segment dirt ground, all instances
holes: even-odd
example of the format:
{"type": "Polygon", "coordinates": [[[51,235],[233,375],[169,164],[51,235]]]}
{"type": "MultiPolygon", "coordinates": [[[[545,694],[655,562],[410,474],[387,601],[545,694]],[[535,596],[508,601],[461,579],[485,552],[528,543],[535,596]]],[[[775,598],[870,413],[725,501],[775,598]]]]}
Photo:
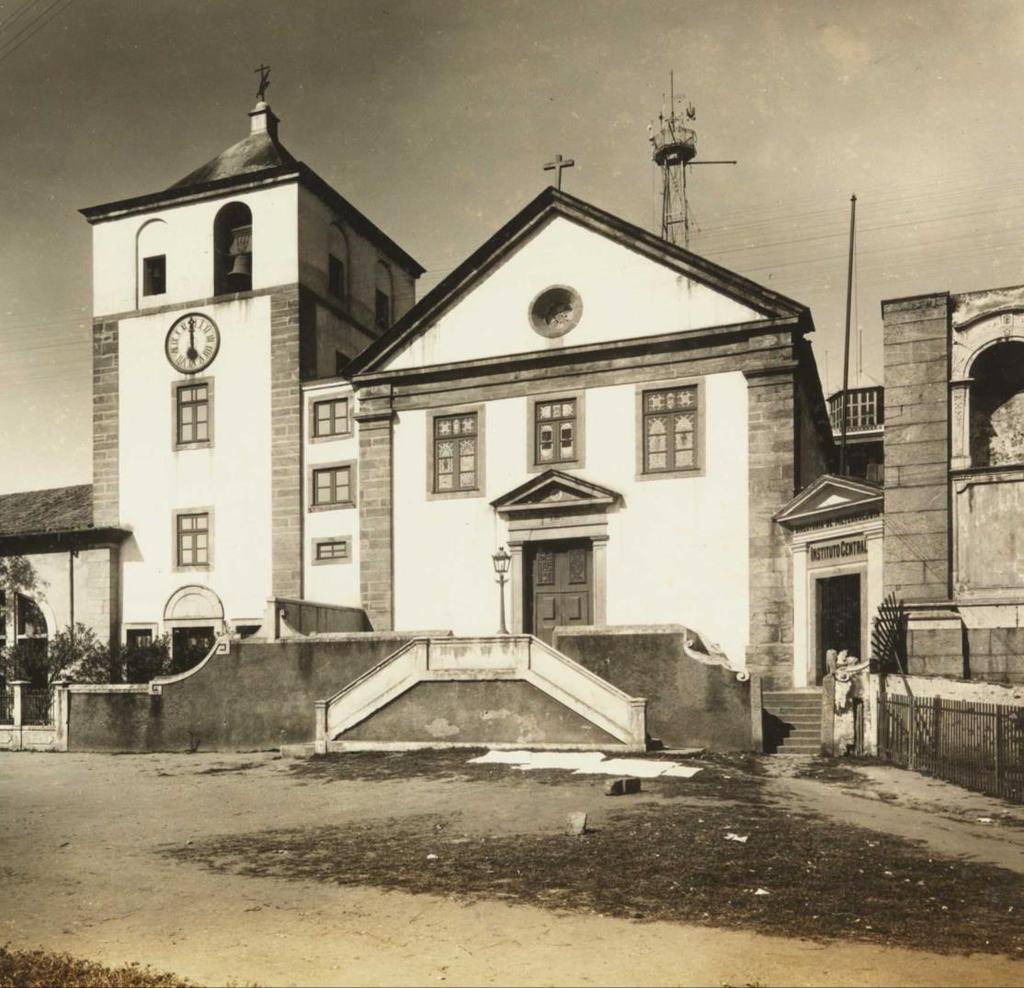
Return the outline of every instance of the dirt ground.
{"type": "MultiPolygon", "coordinates": [[[[467,834],[522,839],[562,833],[568,812],[586,811],[595,830],[610,825],[623,806],[658,811],[666,800],[654,790],[618,800],[604,796],[602,778],[567,781],[550,772],[528,779],[510,769],[491,769],[484,780],[469,781],[439,773],[364,773],[338,780],[270,754],[220,754],[130,756],[13,754],[0,757],[0,867],[5,903],[0,940],[14,948],[44,947],[115,965],[136,960],[204,984],[329,985],[720,985],[775,984],[1024,985],[1024,962],[996,954],[941,954],[838,939],[823,941],[677,922],[639,921],[494,898],[428,894],[286,877],[288,865],[247,874],[189,859],[189,851],[242,835],[307,828],[363,828],[362,866],[377,853],[387,858],[385,822],[457,818],[467,834]]],[[[964,855],[975,861],[1024,874],[1024,810],[894,770],[866,766],[834,781],[798,777],[794,764],[775,759],[764,789],[789,805],[883,835],[904,834],[940,856],[964,855]]],[[[718,778],[737,780],[728,770],[709,768],[701,783],[707,796],[718,778]]]]}

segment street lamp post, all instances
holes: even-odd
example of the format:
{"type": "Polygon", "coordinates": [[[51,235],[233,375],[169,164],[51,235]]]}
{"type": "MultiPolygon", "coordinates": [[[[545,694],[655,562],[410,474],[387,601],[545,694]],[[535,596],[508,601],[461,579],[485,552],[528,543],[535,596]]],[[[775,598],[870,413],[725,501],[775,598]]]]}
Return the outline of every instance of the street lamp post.
{"type": "Polygon", "coordinates": [[[504,587],[512,557],[503,545],[491,556],[499,585],[500,599],[500,627],[498,633],[504,635],[509,634],[506,624],[504,587]]]}

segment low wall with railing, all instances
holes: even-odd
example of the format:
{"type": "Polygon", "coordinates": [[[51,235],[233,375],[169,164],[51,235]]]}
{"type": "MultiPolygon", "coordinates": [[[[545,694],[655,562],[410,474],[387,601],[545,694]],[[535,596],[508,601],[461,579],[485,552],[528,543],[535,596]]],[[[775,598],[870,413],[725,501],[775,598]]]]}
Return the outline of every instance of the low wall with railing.
{"type": "Polygon", "coordinates": [[[35,750],[42,751],[63,750],[66,746],[66,685],[61,681],[50,687],[34,687],[27,681],[11,681],[0,688],[0,750],[35,750]]]}

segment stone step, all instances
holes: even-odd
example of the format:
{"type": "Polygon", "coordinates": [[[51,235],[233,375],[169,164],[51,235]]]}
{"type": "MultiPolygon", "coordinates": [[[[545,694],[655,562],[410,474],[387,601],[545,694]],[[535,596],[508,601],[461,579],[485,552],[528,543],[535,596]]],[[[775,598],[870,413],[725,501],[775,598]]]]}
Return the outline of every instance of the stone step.
{"type": "Polygon", "coordinates": [[[785,742],[780,744],[776,752],[779,754],[816,754],[820,751],[821,747],[820,743],[794,743],[785,742]]]}

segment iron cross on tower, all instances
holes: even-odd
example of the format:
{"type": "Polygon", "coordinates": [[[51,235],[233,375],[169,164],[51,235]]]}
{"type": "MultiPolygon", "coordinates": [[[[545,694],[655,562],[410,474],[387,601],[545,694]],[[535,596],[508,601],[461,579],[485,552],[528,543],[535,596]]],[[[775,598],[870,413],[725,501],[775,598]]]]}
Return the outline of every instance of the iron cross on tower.
{"type": "Polygon", "coordinates": [[[253,71],[260,74],[260,82],[258,88],[257,96],[259,101],[263,102],[265,99],[266,92],[270,84],[270,67],[261,63],[261,66],[253,71]]]}
{"type": "Polygon", "coordinates": [[[562,169],[574,167],[574,159],[563,159],[562,154],[556,154],[554,161],[544,164],[543,169],[547,171],[553,170],[556,171],[556,188],[561,191],[562,183],[562,169]]]}

